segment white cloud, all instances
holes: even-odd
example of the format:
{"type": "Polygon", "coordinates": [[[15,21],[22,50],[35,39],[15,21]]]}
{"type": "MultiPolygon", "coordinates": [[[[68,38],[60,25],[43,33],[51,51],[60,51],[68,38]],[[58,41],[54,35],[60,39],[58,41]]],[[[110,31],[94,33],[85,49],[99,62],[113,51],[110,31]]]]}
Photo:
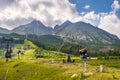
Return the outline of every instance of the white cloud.
{"type": "MultiPolygon", "coordinates": [[[[13,1],[10,4],[6,2],[9,0],[3,0],[0,4],[5,4],[1,6],[0,7],[0,26],[3,27],[11,29],[20,25],[25,24],[29,22],[30,22],[35,19],[40,21],[46,25],[49,26],[53,26],[57,24],[60,24],[67,20],[69,20],[73,22],[79,21],[83,21],[91,24],[107,31],[113,34],[115,34],[120,38],[120,20],[116,15],[116,13],[119,9],[120,11],[120,3],[119,5],[118,0],[114,0],[112,6],[111,4],[112,11],[108,13],[99,13],[97,14],[93,11],[88,12],[84,12],[78,13],[76,9],[76,6],[72,4],[67,0],[10,0],[11,1],[13,1]],[[8,4],[10,5],[7,5],[8,4]]],[[[90,5],[86,5],[85,4],[84,9],[89,9],[90,7],[90,5]]]]}
{"type": "Polygon", "coordinates": [[[120,39],[120,20],[116,14],[116,11],[120,9],[120,5],[117,0],[114,0],[113,4],[111,6],[113,10],[110,12],[106,14],[104,13],[101,17],[99,25],[98,24],[99,28],[106,30],[107,31],[109,31],[107,32],[117,35],[120,39]]]}
{"type": "Polygon", "coordinates": [[[100,15],[99,14],[95,14],[95,13],[96,12],[92,11],[87,13],[83,16],[82,21],[83,21],[91,24],[95,26],[98,26],[100,18],[100,15]]]}
{"type": "Polygon", "coordinates": [[[115,13],[117,11],[120,9],[120,5],[118,1],[119,0],[114,0],[113,5],[112,3],[111,7],[115,13]]]}
{"type": "Polygon", "coordinates": [[[90,5],[86,5],[82,8],[87,9],[91,8],[90,7],[90,5]]]}
{"type": "Polygon", "coordinates": [[[109,31],[107,32],[117,35],[120,39],[120,20],[116,15],[112,13],[113,14],[109,14],[105,16],[101,17],[100,23],[99,24],[99,28],[103,29],[104,30],[109,31]]]}
{"type": "MultiPolygon", "coordinates": [[[[16,19],[22,20],[25,19],[27,21],[32,21],[30,20],[28,19],[35,19],[39,20],[43,23],[48,26],[54,26],[56,24],[60,24],[67,20],[74,21],[78,20],[79,15],[76,9],[75,5],[71,4],[68,0],[61,0],[63,1],[55,0],[15,0],[12,4],[6,7],[2,10],[0,10],[1,14],[0,12],[0,26],[10,28],[12,27],[13,28],[20,25],[21,22],[16,21],[16,19]],[[10,21],[11,19],[11,25],[7,25],[7,23],[6,24],[6,26],[2,24],[5,22],[9,22],[7,21],[10,21]],[[14,24],[12,23],[16,22],[16,24],[14,24]]],[[[24,25],[24,22],[23,23],[24,25]]]]}
{"type": "Polygon", "coordinates": [[[81,12],[80,15],[85,15],[87,13],[85,12],[81,12]]]}

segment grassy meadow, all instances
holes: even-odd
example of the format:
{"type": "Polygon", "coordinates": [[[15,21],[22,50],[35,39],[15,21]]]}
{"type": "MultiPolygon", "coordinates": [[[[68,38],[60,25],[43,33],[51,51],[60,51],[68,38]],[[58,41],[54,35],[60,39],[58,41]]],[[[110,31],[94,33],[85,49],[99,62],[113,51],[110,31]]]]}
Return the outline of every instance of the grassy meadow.
{"type": "Polygon", "coordinates": [[[30,42],[26,42],[28,45],[29,43],[29,48],[25,50],[23,50],[25,45],[16,45],[12,54],[12,58],[7,62],[5,60],[3,51],[1,49],[0,52],[2,57],[0,57],[0,80],[120,80],[120,59],[112,59],[106,60],[92,59],[87,61],[87,70],[85,73],[83,70],[83,61],[81,61],[79,57],[71,55],[71,59],[73,60],[74,58],[75,62],[73,63],[63,63],[63,59],[66,60],[67,60],[67,54],[59,52],[54,51],[50,51],[42,50],[41,52],[43,57],[41,58],[36,58],[35,55],[35,50],[37,47],[30,42]],[[19,48],[24,52],[24,55],[19,54],[19,58],[18,59],[18,54],[16,54],[19,48]],[[104,67],[103,72],[101,72],[99,71],[99,67],[100,65],[104,65],[102,66],[104,67]]]}

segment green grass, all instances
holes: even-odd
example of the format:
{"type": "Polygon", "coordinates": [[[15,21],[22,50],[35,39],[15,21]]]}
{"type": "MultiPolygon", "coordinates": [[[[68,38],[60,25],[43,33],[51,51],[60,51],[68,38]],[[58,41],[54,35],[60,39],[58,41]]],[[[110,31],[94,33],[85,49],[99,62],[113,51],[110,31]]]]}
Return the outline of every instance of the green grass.
{"type": "Polygon", "coordinates": [[[1,58],[4,54],[4,51],[2,50],[0,50],[0,56],[1,58]]]}
{"type": "MultiPolygon", "coordinates": [[[[24,50],[24,55],[20,55],[20,59],[18,59],[17,51],[18,50],[16,49],[20,47],[22,51],[26,46],[20,44],[15,46],[14,49],[12,56],[12,58],[7,62],[5,62],[4,54],[1,54],[2,57],[0,57],[0,80],[120,80],[120,59],[114,59],[104,60],[100,60],[94,59],[96,60],[91,60],[87,61],[87,72],[84,73],[83,70],[83,62],[79,59],[81,58],[72,55],[71,57],[72,61],[74,58],[75,62],[76,63],[64,63],[63,65],[62,61],[63,59],[67,60],[67,54],[59,52],[51,51],[42,50],[42,55],[47,56],[44,58],[40,58],[36,59],[35,57],[35,53],[34,52],[37,47],[35,45],[28,41],[27,43],[26,41],[26,45],[29,45],[29,48],[26,50],[24,50]],[[99,70],[99,66],[102,64],[104,67],[104,72],[101,73],[99,70]],[[54,63],[52,63],[52,61],[54,58],[54,63]]],[[[0,52],[2,53],[1,49],[0,52]]]]}
{"type": "Polygon", "coordinates": [[[89,64],[93,66],[97,66],[102,65],[109,67],[112,67],[120,69],[120,59],[110,59],[106,60],[102,59],[104,60],[93,60],[86,62],[89,64]]]}
{"type": "Polygon", "coordinates": [[[12,61],[14,62],[10,62],[6,63],[0,62],[0,64],[2,64],[4,64],[1,66],[3,67],[0,66],[1,68],[0,67],[0,71],[3,73],[0,73],[0,80],[3,80],[5,77],[6,75],[7,79],[8,80],[63,80],[67,78],[68,79],[70,79],[66,76],[62,75],[63,72],[65,72],[65,69],[61,69],[61,70],[55,67],[46,66],[32,63],[31,65],[31,63],[23,62],[20,61],[16,62],[12,61]],[[8,71],[7,76],[6,73],[7,69],[8,71]]]}
{"type": "Polygon", "coordinates": [[[87,65],[87,72],[85,73],[92,73],[92,75],[85,76],[83,75],[83,77],[80,75],[85,74],[83,72],[83,64],[82,62],[72,63],[67,63],[63,64],[61,59],[60,61],[59,59],[59,61],[55,59],[55,63],[50,62],[52,61],[51,59],[41,58],[39,59],[26,59],[22,60],[14,59],[10,59],[9,62],[5,62],[5,60],[1,59],[0,60],[0,80],[5,80],[5,76],[6,78],[6,80],[85,80],[83,79],[90,80],[120,80],[120,79],[119,69],[118,68],[114,68],[106,66],[104,66],[105,71],[102,73],[99,72],[99,67],[97,66],[89,65],[90,62],[92,63],[93,61],[89,61],[87,65]],[[73,78],[71,76],[76,74],[77,76],[73,78]],[[6,73],[8,69],[8,73],[6,75],[6,73]]]}

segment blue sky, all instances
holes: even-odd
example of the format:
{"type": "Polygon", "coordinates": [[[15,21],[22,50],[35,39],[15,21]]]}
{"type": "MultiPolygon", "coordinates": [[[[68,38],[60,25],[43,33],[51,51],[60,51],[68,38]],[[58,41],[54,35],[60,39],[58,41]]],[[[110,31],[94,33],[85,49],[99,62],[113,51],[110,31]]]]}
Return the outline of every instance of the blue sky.
{"type": "MultiPolygon", "coordinates": [[[[77,11],[80,13],[84,11],[85,12],[95,11],[95,13],[99,13],[102,12],[106,13],[111,11],[112,10],[111,6],[114,0],[69,0],[72,4],[76,4],[77,11]],[[88,9],[83,8],[87,5],[88,5],[91,7],[88,9]]],[[[116,15],[119,16],[120,19],[120,10],[118,11],[117,11],[116,15]]],[[[120,0],[118,0],[119,2],[120,5],[120,0]]]]}
{"type": "Polygon", "coordinates": [[[67,20],[74,22],[82,21],[88,23],[89,23],[94,26],[102,29],[112,34],[114,34],[118,36],[120,39],[120,0],[0,0],[0,27],[6,28],[8,29],[12,29],[25,24],[29,23],[34,20],[36,20],[40,21],[46,26],[54,27],[54,26],[58,24],[60,25],[63,23],[67,20]]]}

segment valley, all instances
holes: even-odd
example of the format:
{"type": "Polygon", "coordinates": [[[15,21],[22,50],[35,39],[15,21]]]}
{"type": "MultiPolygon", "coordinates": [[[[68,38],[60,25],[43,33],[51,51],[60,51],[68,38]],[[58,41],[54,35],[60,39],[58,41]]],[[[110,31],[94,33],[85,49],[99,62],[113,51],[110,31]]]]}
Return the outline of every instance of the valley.
{"type": "Polygon", "coordinates": [[[69,21],[64,22],[62,25],[56,25],[54,29],[44,26],[41,22],[37,21],[34,21],[29,24],[23,25],[10,31],[9,30],[1,29],[0,36],[0,43],[1,41],[0,48],[0,80],[120,80],[120,63],[119,65],[120,57],[120,39],[116,36],[105,31],[95,27],[87,23],[81,22],[73,23],[69,21]],[[87,70],[85,73],[84,68],[83,61],[80,57],[80,53],[79,51],[84,48],[88,49],[87,50],[86,62],[87,64],[87,70]],[[12,50],[11,54],[11,58],[8,58],[8,62],[5,57],[6,49],[6,47],[9,43],[8,50],[12,50]],[[104,66],[103,67],[103,71],[101,73],[100,70],[100,65],[104,66]],[[5,40],[9,40],[11,38],[12,42],[5,42],[5,40]],[[68,56],[70,56],[71,61],[68,61],[68,56]]]}
{"type": "Polygon", "coordinates": [[[83,61],[79,58],[81,57],[71,54],[70,57],[71,55],[71,60],[75,60],[75,62],[71,63],[63,63],[63,59],[66,60],[67,60],[68,53],[64,53],[56,51],[45,50],[41,48],[38,47],[30,41],[25,39],[24,44],[18,44],[14,45],[13,50],[12,56],[7,63],[5,60],[5,56],[4,58],[5,52],[4,54],[5,50],[0,50],[1,57],[0,58],[0,80],[34,80],[32,79],[37,80],[85,80],[83,79],[90,80],[110,80],[108,79],[115,80],[119,80],[120,78],[120,74],[119,76],[120,70],[120,66],[119,62],[120,60],[119,56],[118,58],[102,59],[98,57],[99,58],[93,59],[96,57],[91,57],[91,59],[86,61],[87,63],[87,70],[88,71],[84,72],[83,67],[83,61]],[[99,70],[99,66],[103,64],[104,68],[103,72],[100,72],[99,70]],[[17,53],[18,51],[19,50],[20,50],[24,52],[24,54],[19,54],[19,58],[17,53]],[[23,49],[26,48],[26,50],[23,49]]]}

